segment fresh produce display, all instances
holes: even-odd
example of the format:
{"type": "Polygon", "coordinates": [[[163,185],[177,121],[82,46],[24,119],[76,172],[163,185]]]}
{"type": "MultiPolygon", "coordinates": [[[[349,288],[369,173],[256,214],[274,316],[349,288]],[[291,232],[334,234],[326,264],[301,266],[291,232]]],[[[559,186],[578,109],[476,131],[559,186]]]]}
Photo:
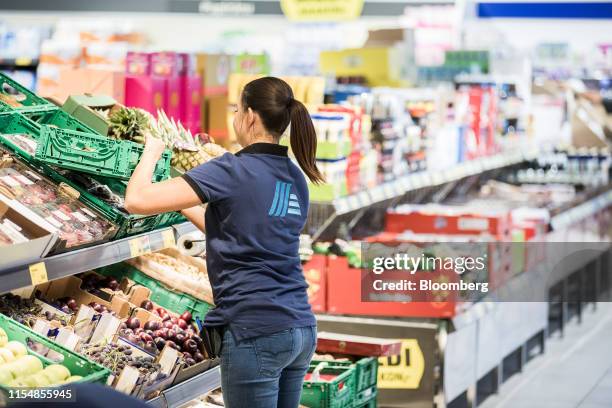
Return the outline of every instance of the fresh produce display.
{"type": "Polygon", "coordinates": [[[144,382],[164,379],[166,375],[160,372],[160,365],[154,361],[154,357],[148,356],[135,356],[130,346],[120,345],[113,343],[106,344],[86,345],[80,352],[93,361],[98,363],[110,369],[115,376],[119,376],[121,372],[126,366],[130,366],[139,370],[140,374],[140,382],[144,382]]]}
{"type": "Polygon", "coordinates": [[[163,321],[152,320],[142,324],[138,318],[131,318],[121,325],[120,336],[132,343],[137,345],[153,355],[157,354],[167,345],[181,352],[183,360],[188,367],[204,360],[204,347],[202,338],[197,334],[192,322],[192,317],[189,312],[185,312],[179,317],[172,316],[168,311],[160,307],[155,308],[153,304],[149,300],[145,300],[141,305],[143,308],[160,317],[163,321]]]}
{"type": "Polygon", "coordinates": [[[143,144],[145,143],[145,135],[149,128],[149,120],[148,113],[142,109],[136,108],[121,107],[109,113],[108,120],[110,124],[108,132],[108,136],[116,139],[127,140],[138,143],[143,144]]]}
{"type": "Polygon", "coordinates": [[[25,345],[17,341],[8,341],[8,336],[4,329],[0,328],[0,385],[11,387],[41,387],[58,385],[78,380],[79,378],[72,377],[70,371],[62,365],[58,364],[54,364],[44,367],[43,362],[37,357],[33,355],[29,355],[25,345]]]}
{"type": "Polygon", "coordinates": [[[0,187],[9,192],[15,199],[45,220],[58,231],[61,238],[66,241],[66,247],[72,247],[102,240],[112,235],[116,228],[113,224],[99,216],[87,208],[77,200],[62,192],[58,186],[37,174],[17,160],[8,158],[4,162],[9,165],[0,169],[0,187]]]}
{"type": "Polygon", "coordinates": [[[170,288],[189,294],[208,303],[212,303],[212,291],[204,260],[184,256],[174,249],[168,249],[161,252],[147,254],[127,261],[127,263],[133,266],[149,276],[163,283],[170,288]]]}
{"type": "MultiPolygon", "coordinates": [[[[7,293],[7,294],[0,296],[0,313],[9,317],[21,324],[32,327],[36,319],[42,312],[42,307],[33,300],[31,299],[25,299],[11,293],[7,293]]],[[[1,336],[2,332],[0,332],[0,346],[2,341],[1,336]]]]}
{"type": "Polygon", "coordinates": [[[152,136],[161,139],[167,147],[173,150],[172,166],[181,171],[187,171],[225,153],[225,149],[214,143],[207,137],[201,139],[192,135],[181,123],[169,118],[163,111],[159,110],[156,120],[150,113],[140,109],[123,107],[116,110],[109,115],[110,126],[109,131],[109,137],[141,143],[145,143],[145,136],[149,131],[152,136]]]}

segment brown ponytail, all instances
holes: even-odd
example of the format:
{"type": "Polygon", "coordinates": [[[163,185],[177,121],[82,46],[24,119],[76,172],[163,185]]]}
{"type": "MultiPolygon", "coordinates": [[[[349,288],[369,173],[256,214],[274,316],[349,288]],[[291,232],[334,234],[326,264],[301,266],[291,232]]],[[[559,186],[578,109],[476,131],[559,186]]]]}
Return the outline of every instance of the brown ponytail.
{"type": "Polygon", "coordinates": [[[292,99],[290,106],[290,145],[299,165],[312,183],[319,184],[325,181],[316,164],[317,135],[309,113],[304,105],[298,100],[292,99]]]}
{"type": "Polygon", "coordinates": [[[242,106],[245,110],[249,108],[258,113],[267,132],[274,137],[277,142],[291,122],[290,137],[290,145],[299,165],[310,181],[316,184],[323,183],[324,179],[317,167],[316,160],[317,136],[310,116],[305,106],[300,102],[294,99],[291,87],[283,80],[273,77],[264,77],[249,82],[245,87],[242,93],[242,106]]]}

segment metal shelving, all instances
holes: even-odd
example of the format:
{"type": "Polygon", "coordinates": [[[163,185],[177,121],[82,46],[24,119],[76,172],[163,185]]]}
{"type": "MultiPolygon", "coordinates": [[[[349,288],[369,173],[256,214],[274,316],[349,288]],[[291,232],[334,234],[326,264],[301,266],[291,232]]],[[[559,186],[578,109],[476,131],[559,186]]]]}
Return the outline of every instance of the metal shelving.
{"type": "Polygon", "coordinates": [[[311,202],[309,217],[308,232],[312,234],[314,240],[321,239],[329,239],[331,232],[332,236],[340,224],[344,223],[352,227],[364,214],[364,210],[373,206],[385,209],[396,204],[398,200],[410,193],[429,188],[441,188],[445,185],[453,186],[461,180],[522,163],[536,158],[542,149],[535,147],[527,147],[520,149],[464,162],[446,170],[434,171],[423,171],[402,176],[394,180],[383,183],[373,188],[339,198],[331,202],[311,202]]]}
{"type": "Polygon", "coordinates": [[[189,379],[166,390],[159,396],[146,402],[152,406],[162,408],[176,407],[180,406],[221,386],[220,366],[217,366],[213,368],[189,379]]]}
{"type": "Polygon", "coordinates": [[[16,267],[9,270],[3,270],[0,266],[0,293],[32,285],[33,283],[42,283],[39,276],[33,277],[31,271],[31,264],[44,263],[43,281],[53,280],[120,262],[148,252],[154,252],[172,246],[180,235],[194,230],[194,226],[188,222],[169,228],[162,229],[98,245],[54,255],[34,262],[16,267]]]}

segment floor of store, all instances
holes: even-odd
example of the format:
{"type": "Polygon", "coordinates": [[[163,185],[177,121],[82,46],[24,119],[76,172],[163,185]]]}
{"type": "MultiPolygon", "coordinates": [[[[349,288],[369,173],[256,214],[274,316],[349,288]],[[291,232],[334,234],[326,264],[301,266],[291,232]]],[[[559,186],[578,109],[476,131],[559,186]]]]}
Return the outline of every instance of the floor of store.
{"type": "Polygon", "coordinates": [[[546,353],[535,358],[527,364],[524,371],[510,379],[501,386],[499,394],[490,397],[481,404],[481,408],[612,408],[612,353],[610,353],[610,340],[612,336],[612,303],[598,303],[595,310],[584,313],[580,324],[575,320],[567,326],[562,338],[557,333],[548,340],[546,353]]]}

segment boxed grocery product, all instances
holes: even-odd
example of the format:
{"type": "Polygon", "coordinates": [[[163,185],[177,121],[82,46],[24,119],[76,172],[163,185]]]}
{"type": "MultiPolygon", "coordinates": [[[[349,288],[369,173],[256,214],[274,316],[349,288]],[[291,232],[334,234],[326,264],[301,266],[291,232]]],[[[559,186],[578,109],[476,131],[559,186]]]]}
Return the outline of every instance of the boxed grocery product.
{"type": "Polygon", "coordinates": [[[372,47],[370,48],[362,48],[348,49],[336,51],[323,51],[320,55],[320,70],[322,74],[335,77],[344,76],[364,76],[370,86],[401,86],[403,82],[401,76],[401,51],[396,47],[372,47]]]}
{"type": "MultiPolygon", "coordinates": [[[[67,248],[79,246],[107,240],[113,237],[117,229],[115,225],[102,217],[97,211],[88,208],[78,200],[78,193],[66,186],[58,185],[40,175],[32,168],[6,153],[0,164],[0,189],[6,203],[12,207],[28,213],[28,217],[49,231],[56,232],[67,248]]],[[[1,148],[0,153],[5,153],[1,148]]]]}
{"type": "Polygon", "coordinates": [[[89,94],[73,95],[69,96],[62,106],[62,110],[79,120],[93,129],[100,134],[107,136],[109,125],[107,118],[109,112],[115,108],[120,106],[116,100],[109,96],[89,94]]]}
{"type": "Polygon", "coordinates": [[[217,141],[220,140],[227,139],[232,128],[231,122],[233,115],[230,111],[230,106],[227,95],[218,95],[205,98],[203,105],[204,114],[202,123],[204,131],[217,141]]]}
{"type": "Polygon", "coordinates": [[[55,247],[58,237],[57,233],[51,231],[37,224],[24,214],[9,206],[7,202],[9,200],[2,194],[0,194],[0,256],[3,268],[8,269],[16,265],[22,265],[30,263],[42,258],[55,247]]]}
{"type": "Polygon", "coordinates": [[[104,95],[114,99],[118,103],[124,103],[125,97],[125,72],[106,70],[87,68],[69,68],[67,67],[60,70],[58,91],[56,93],[62,102],[71,95],[91,94],[94,95],[104,95]]]}
{"type": "Polygon", "coordinates": [[[202,93],[204,98],[227,93],[227,87],[229,76],[231,72],[231,56],[226,54],[208,54],[200,53],[196,55],[196,72],[200,74],[202,79],[202,93]]]}
{"type": "Polygon", "coordinates": [[[164,109],[167,103],[165,99],[166,93],[166,78],[157,76],[127,74],[125,78],[125,106],[134,107],[142,108],[156,117],[158,109],[164,109]]]}
{"type": "Polygon", "coordinates": [[[406,231],[411,231],[415,233],[440,234],[488,234],[502,239],[509,236],[510,218],[508,211],[494,209],[488,210],[458,206],[430,205],[403,205],[388,211],[385,217],[385,231],[400,233],[406,231]]]}
{"type": "Polygon", "coordinates": [[[180,120],[181,112],[180,101],[181,103],[180,88],[181,78],[180,80],[181,61],[177,53],[173,52],[156,52],[151,54],[151,77],[164,77],[164,102],[163,109],[168,116],[180,120]]]}
{"type": "Polygon", "coordinates": [[[326,275],[327,271],[327,256],[322,254],[313,254],[309,260],[302,265],[304,276],[309,286],[308,293],[309,302],[314,312],[325,312],[327,307],[327,285],[326,283],[327,279],[326,275]]]}
{"type": "Polygon", "coordinates": [[[181,53],[178,55],[181,61],[180,82],[180,105],[181,109],[180,120],[193,134],[199,133],[202,128],[201,120],[202,96],[201,76],[197,73],[195,57],[193,54],[181,53]]]}

